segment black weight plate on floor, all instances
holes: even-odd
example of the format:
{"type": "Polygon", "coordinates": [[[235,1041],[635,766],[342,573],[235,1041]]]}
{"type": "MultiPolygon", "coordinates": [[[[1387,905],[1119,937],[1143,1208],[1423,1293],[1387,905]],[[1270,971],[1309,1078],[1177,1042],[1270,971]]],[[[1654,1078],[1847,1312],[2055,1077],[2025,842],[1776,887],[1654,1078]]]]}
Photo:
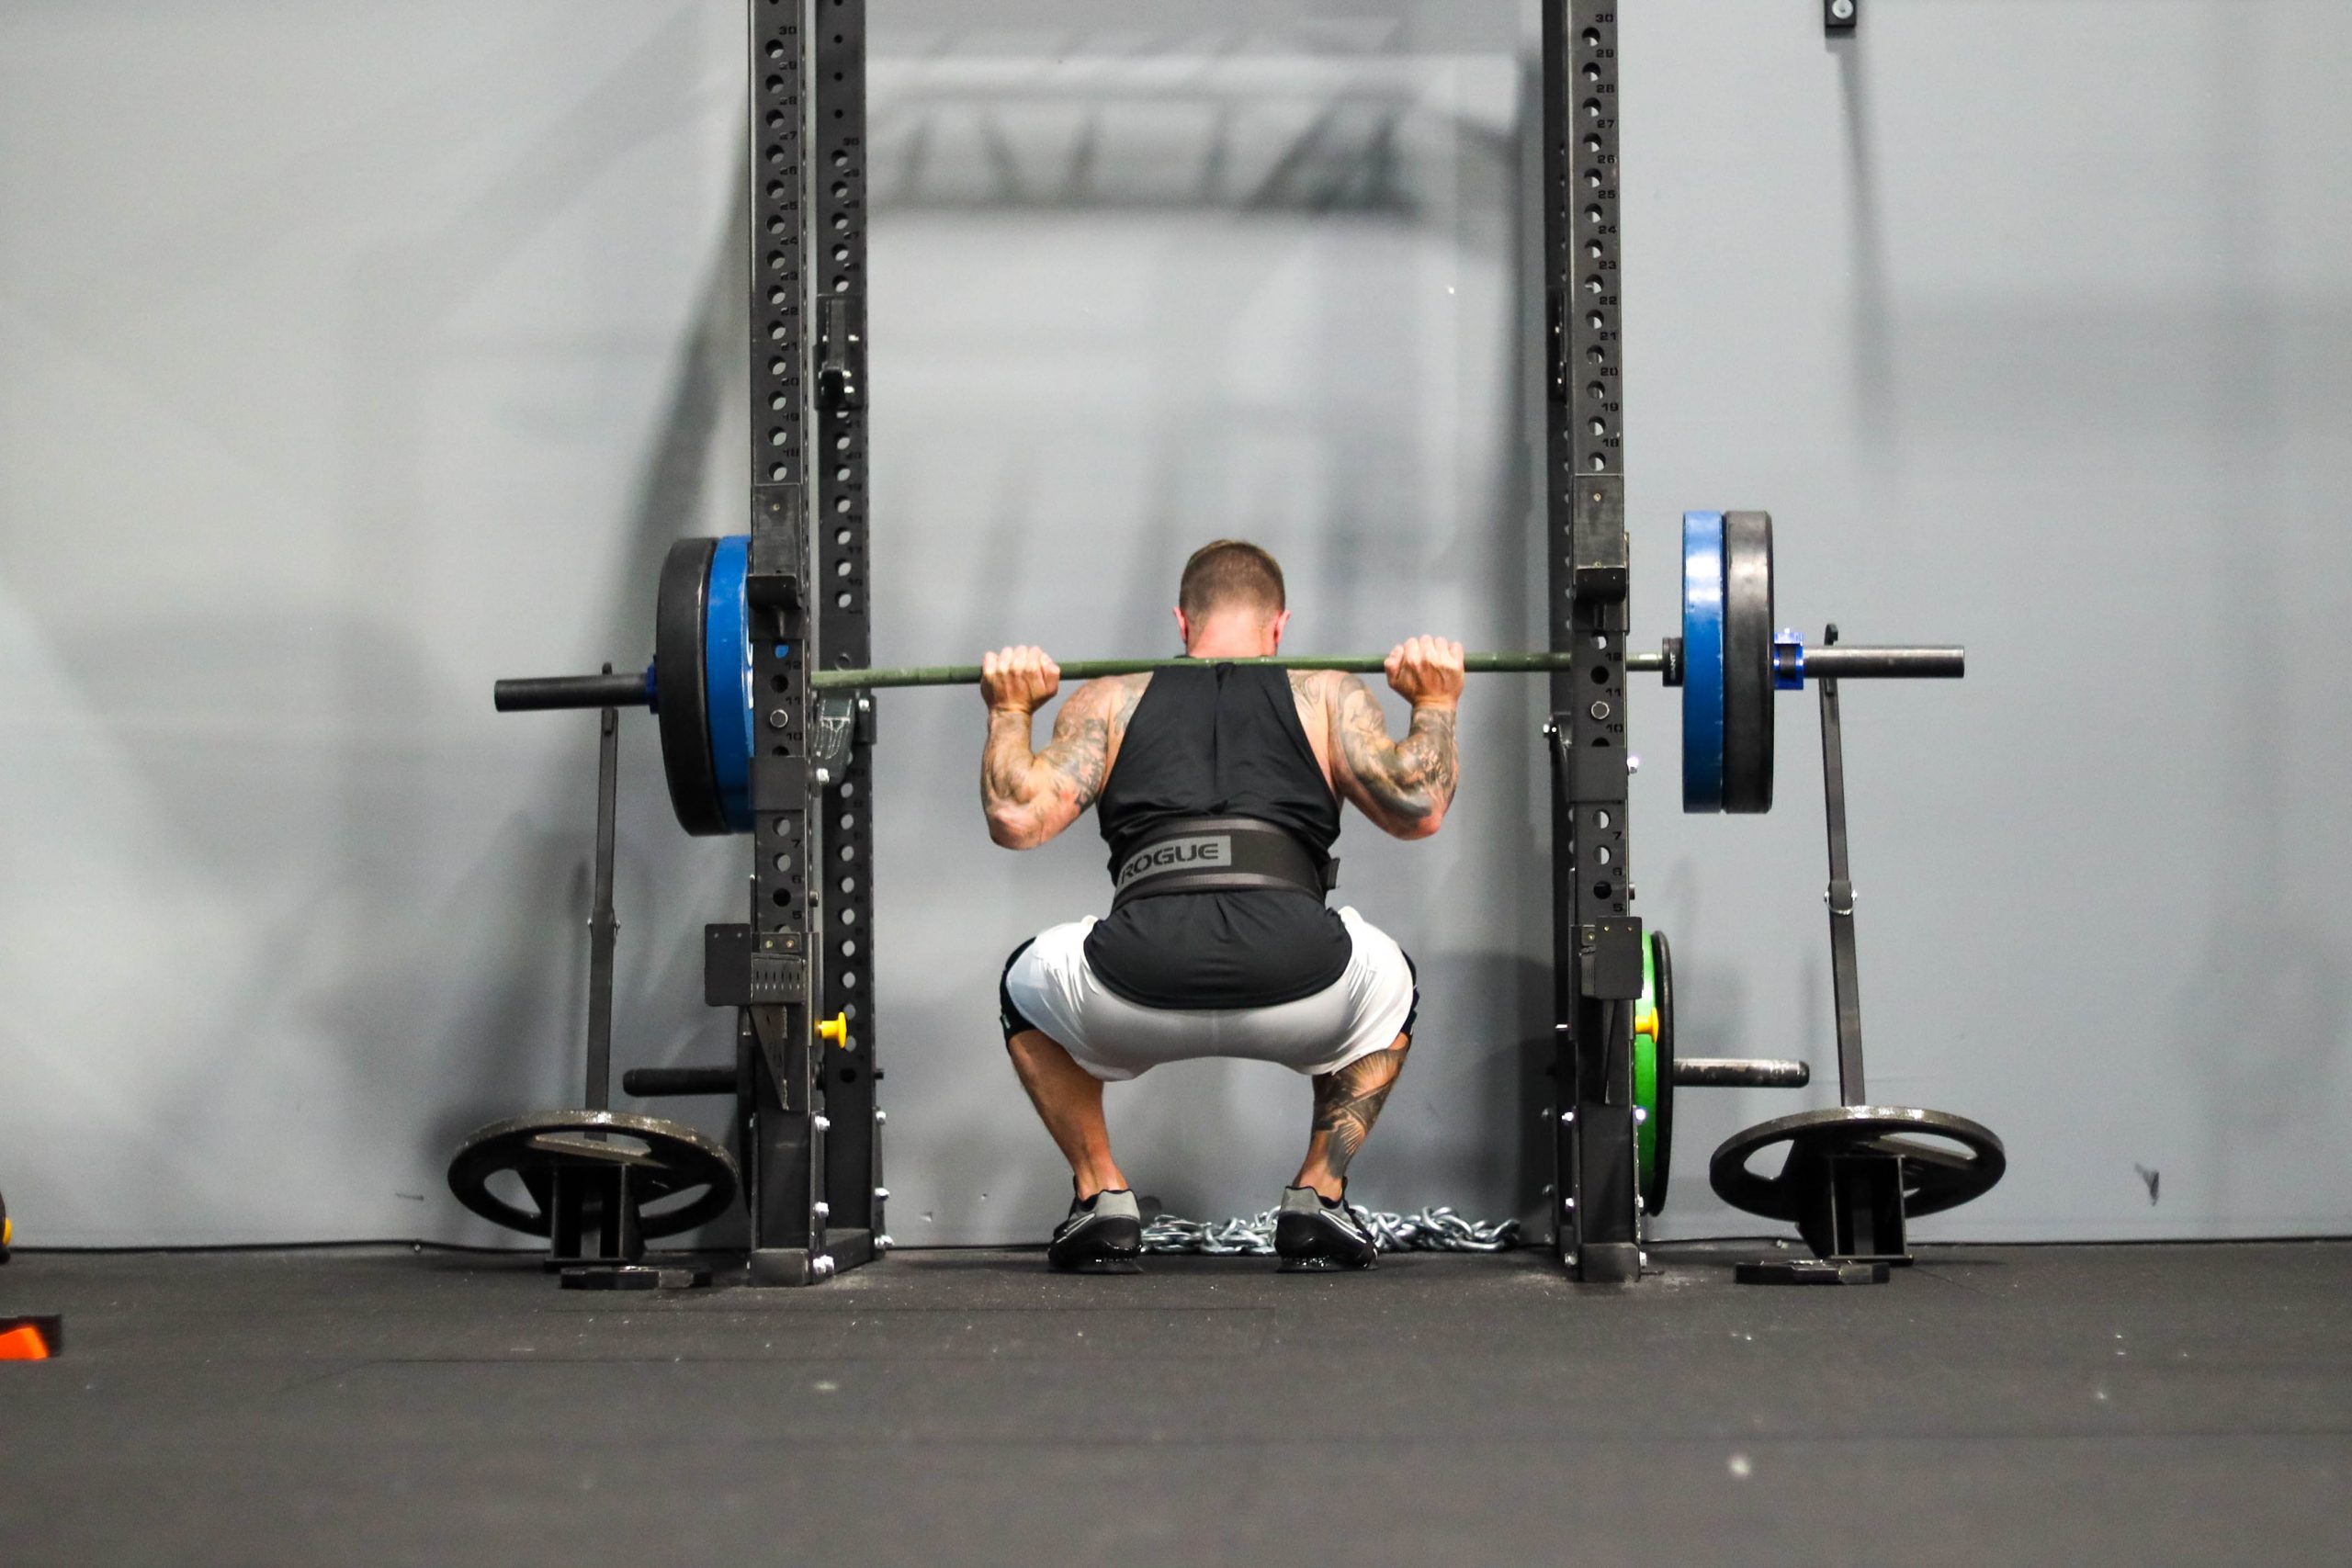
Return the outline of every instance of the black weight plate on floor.
{"type": "Polygon", "coordinates": [[[1662,932],[1651,932],[1655,995],[1652,1002],[1657,1011],[1655,1103],[1651,1113],[1657,1122],[1651,1181],[1642,1193],[1646,1212],[1654,1216],[1662,1211],[1667,1198],[1671,1163],[1674,1114],[1674,998],[1669,943],[1662,932]]]}
{"type": "Polygon", "coordinates": [[[1774,611],[1770,514],[1759,512],[1736,512],[1724,514],[1724,811],[1734,813],[1769,812],[1773,798],[1775,687],[1772,671],[1774,611]]]}
{"type": "Polygon", "coordinates": [[[733,831],[726,815],[712,759],[706,660],[705,617],[709,572],[716,540],[692,537],[673,544],[665,557],[659,580],[656,620],[655,685],[665,774],[675,817],[687,833],[710,837],[733,831]]]}
{"type": "Polygon", "coordinates": [[[1725,1203],[1762,1217],[1797,1223],[1804,1213],[1807,1169],[1831,1156],[1849,1153],[1899,1155],[1903,1159],[1906,1215],[1915,1218],[1956,1207],[1983,1194],[2000,1179],[2006,1169],[2006,1146],[1988,1129],[1965,1118],[1936,1111],[1852,1105],[1804,1111],[1759,1123],[1725,1141],[1715,1152],[1710,1166],[1710,1185],[1725,1203]],[[1749,1161],[1758,1154],[1783,1142],[1790,1146],[1786,1161],[1778,1174],[1765,1178],[1749,1169],[1749,1161]],[[1958,1144],[1965,1153],[1919,1140],[1928,1136],[1958,1144]]]}
{"type": "Polygon", "coordinates": [[[522,1117],[484,1126],[465,1140],[448,1170],[452,1193],[469,1212],[509,1228],[542,1237],[551,1233],[547,1200],[551,1171],[562,1165],[628,1164],[640,1201],[640,1234],[650,1239],[688,1231],[725,1213],[733,1205],[740,1184],[736,1161],[724,1147],[691,1127],[671,1121],[632,1114],[582,1110],[522,1117]],[[515,1175],[537,1207],[526,1210],[498,1196],[488,1184],[502,1172],[515,1175]],[[656,1212],[652,1205],[681,1194],[695,1194],[678,1206],[656,1212]]]}

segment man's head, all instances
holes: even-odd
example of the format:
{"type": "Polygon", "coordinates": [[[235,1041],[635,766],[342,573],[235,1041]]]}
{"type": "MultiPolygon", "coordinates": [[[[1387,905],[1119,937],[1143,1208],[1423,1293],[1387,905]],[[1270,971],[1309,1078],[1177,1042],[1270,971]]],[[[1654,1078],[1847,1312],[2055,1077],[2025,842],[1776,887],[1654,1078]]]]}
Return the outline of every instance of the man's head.
{"type": "Polygon", "coordinates": [[[1264,657],[1277,652],[1288,615],[1283,573],[1276,559],[1261,547],[1239,540],[1219,539],[1202,547],[1190,557],[1182,572],[1176,615],[1187,652],[1198,657],[1264,657]]]}

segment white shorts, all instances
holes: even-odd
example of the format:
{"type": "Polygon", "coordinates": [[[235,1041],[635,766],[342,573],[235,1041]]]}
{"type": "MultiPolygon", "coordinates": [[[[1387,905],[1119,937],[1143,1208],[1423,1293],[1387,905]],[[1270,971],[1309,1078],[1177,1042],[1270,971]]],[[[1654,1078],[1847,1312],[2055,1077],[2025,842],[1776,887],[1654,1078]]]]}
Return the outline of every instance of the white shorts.
{"type": "Polygon", "coordinates": [[[1333,1072],[1389,1045],[1405,1031],[1417,1003],[1413,972],[1400,946],[1349,907],[1337,911],[1351,940],[1351,958],[1340,978],[1321,991],[1292,1001],[1257,1008],[1190,1010],[1148,1008],[1119,997],[1099,982],[1086,960],[1084,943],[1094,917],[1050,928],[1021,952],[1004,976],[1004,991],[1022,1019],[1063,1046],[1082,1067],[1102,1081],[1125,1081],[1166,1062],[1208,1057],[1236,1057],[1272,1062],[1309,1076],[1333,1072]]]}

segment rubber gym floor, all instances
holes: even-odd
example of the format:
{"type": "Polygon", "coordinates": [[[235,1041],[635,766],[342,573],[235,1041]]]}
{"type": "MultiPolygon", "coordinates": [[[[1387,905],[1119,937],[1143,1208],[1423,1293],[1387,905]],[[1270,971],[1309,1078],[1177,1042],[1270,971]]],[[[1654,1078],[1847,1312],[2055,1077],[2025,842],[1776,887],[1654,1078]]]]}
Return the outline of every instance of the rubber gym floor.
{"type": "Polygon", "coordinates": [[[0,1368],[0,1564],[1003,1563],[2344,1563],[2352,1551],[2352,1242],[2235,1245],[1935,1248],[1883,1288],[1735,1286],[1727,1264],[1762,1244],[1657,1248],[1663,1273],[1630,1289],[1574,1288],[1535,1250],[1492,1258],[1393,1255],[1369,1276],[1280,1276],[1264,1258],[1156,1258],[1142,1278],[1052,1277],[1034,1251],[904,1251],[814,1290],[624,1295],[560,1291],[526,1258],[397,1247],[186,1254],[23,1254],[0,1271],[0,1312],[62,1312],[64,1354],[0,1368]]]}

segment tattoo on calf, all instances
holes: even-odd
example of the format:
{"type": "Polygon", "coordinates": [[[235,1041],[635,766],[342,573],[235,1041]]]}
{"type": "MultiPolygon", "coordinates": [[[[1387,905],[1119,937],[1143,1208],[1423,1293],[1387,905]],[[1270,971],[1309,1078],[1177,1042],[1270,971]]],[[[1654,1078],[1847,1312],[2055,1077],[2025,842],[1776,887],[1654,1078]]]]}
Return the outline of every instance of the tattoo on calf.
{"type": "Polygon", "coordinates": [[[1333,1178],[1343,1181],[1349,1166],[1368,1135],[1401,1071],[1407,1048],[1391,1048],[1374,1053],[1332,1074],[1318,1076],[1315,1080],[1316,1101],[1312,1131],[1328,1134],[1324,1153],[1324,1165],[1333,1178]]]}

